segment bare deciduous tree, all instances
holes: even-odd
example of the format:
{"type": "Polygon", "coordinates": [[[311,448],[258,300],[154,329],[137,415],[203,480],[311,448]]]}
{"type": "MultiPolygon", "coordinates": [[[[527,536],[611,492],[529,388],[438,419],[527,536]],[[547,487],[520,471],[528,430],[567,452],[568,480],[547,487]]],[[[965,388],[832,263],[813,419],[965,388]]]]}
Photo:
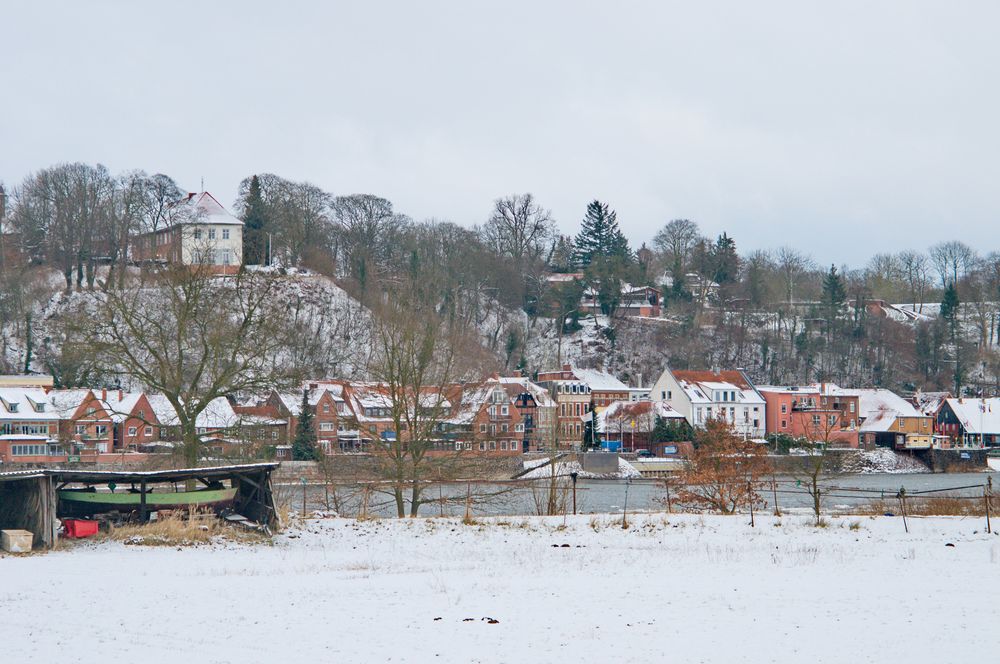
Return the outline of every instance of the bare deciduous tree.
{"type": "Polygon", "coordinates": [[[287,343],[279,303],[275,301],[276,277],[247,271],[224,279],[212,275],[205,266],[176,266],[127,283],[125,288],[94,294],[84,302],[79,331],[101,361],[107,374],[120,377],[164,396],[175,410],[186,463],[196,466],[202,448],[196,421],[214,399],[241,392],[259,392],[295,384],[300,377],[281,358],[287,343]]]}

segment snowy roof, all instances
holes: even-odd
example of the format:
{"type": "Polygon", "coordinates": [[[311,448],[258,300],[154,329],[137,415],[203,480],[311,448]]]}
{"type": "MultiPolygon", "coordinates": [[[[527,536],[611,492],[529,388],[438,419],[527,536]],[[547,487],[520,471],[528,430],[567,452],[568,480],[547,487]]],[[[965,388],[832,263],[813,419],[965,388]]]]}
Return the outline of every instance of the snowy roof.
{"type": "Polygon", "coordinates": [[[975,399],[965,398],[961,399],[949,398],[945,401],[959,420],[966,431],[973,434],[995,434],[1000,433],[1000,398],[975,399]]]}
{"type": "Polygon", "coordinates": [[[592,391],[610,391],[623,392],[628,390],[628,386],[611,374],[607,372],[599,370],[578,368],[574,367],[572,371],[577,378],[588,385],[592,391]]]}
{"type": "MultiPolygon", "coordinates": [[[[278,397],[284,406],[292,415],[297,416],[301,414],[302,392],[285,392],[278,393],[278,397]]],[[[309,404],[315,409],[323,395],[330,390],[324,387],[309,390],[308,400],[309,404]]],[[[342,397],[338,395],[332,395],[335,401],[343,401],[342,397]]]]}
{"type": "Polygon", "coordinates": [[[548,407],[556,407],[557,403],[546,389],[525,377],[500,377],[498,381],[509,389],[514,388],[523,393],[525,392],[531,394],[538,406],[543,408],[548,407]]]}
{"type": "Polygon", "coordinates": [[[57,390],[52,390],[48,393],[48,397],[53,409],[58,413],[60,418],[65,419],[71,418],[76,411],[84,402],[87,397],[92,391],[88,389],[61,389],[57,390]]]}
{"type": "Polygon", "coordinates": [[[113,393],[109,392],[107,400],[102,403],[105,403],[112,420],[116,422],[121,422],[126,420],[142,396],[142,392],[125,392],[121,393],[114,391],[113,393]]]}
{"type": "Polygon", "coordinates": [[[2,387],[0,391],[0,420],[57,420],[59,416],[44,390],[35,388],[24,388],[2,387]]]}
{"type": "Polygon", "coordinates": [[[242,226],[243,222],[233,215],[208,192],[192,193],[174,205],[176,216],[172,225],[187,224],[234,225],[242,226]]]}
{"type": "Polygon", "coordinates": [[[162,424],[168,424],[176,421],[176,413],[173,406],[163,394],[148,394],[147,399],[158,422],[162,424]]]}
{"type": "Polygon", "coordinates": [[[761,392],[809,395],[820,395],[820,390],[815,386],[785,386],[765,385],[763,386],[757,386],[757,390],[761,392]]]}
{"type": "Polygon", "coordinates": [[[935,415],[941,407],[950,396],[950,392],[918,392],[911,397],[915,407],[925,415],[935,415]]]}

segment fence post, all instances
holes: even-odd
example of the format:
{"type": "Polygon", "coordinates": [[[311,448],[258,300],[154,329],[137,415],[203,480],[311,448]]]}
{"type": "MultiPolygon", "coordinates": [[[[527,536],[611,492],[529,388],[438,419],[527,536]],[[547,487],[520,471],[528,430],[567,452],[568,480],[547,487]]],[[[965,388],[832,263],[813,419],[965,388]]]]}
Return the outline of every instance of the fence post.
{"type": "Polygon", "coordinates": [[[991,535],[991,505],[992,483],[992,478],[988,476],[986,487],[984,491],[984,497],[986,517],[987,527],[987,533],[991,535]]]}
{"type": "Polygon", "coordinates": [[[772,491],[774,503],[774,515],[781,518],[781,514],[776,491],[776,481],[774,476],[772,473],[772,491]]]}
{"type": "Polygon", "coordinates": [[[666,491],[666,499],[667,501],[668,513],[672,513],[672,502],[670,488],[670,479],[666,477],[664,484],[666,491]]]}
{"type": "Polygon", "coordinates": [[[629,487],[631,482],[629,479],[626,479],[626,485],[624,502],[623,507],[622,530],[627,529],[628,525],[627,520],[627,507],[629,487]]]}
{"type": "Polygon", "coordinates": [[[755,527],[755,522],[753,500],[753,491],[751,481],[747,481],[748,500],[750,511],[751,520],[750,524],[752,528],[755,527]]]}
{"type": "Polygon", "coordinates": [[[906,505],[905,501],[906,497],[905,487],[901,487],[896,497],[900,500],[901,513],[904,525],[904,530],[908,535],[908,526],[906,518],[906,505]]]}

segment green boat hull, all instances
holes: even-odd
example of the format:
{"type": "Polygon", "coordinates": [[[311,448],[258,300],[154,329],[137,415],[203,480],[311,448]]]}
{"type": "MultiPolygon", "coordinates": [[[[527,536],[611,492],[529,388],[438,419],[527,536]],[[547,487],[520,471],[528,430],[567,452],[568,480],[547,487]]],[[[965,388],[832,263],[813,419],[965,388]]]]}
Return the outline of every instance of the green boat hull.
{"type": "MultiPolygon", "coordinates": [[[[124,511],[129,512],[139,509],[141,501],[141,494],[129,492],[112,493],[72,489],[67,489],[56,492],[64,511],[77,514],[113,511],[124,511]]],[[[207,489],[185,492],[146,492],[145,497],[146,508],[151,511],[196,506],[223,506],[232,502],[238,489],[234,488],[207,489]]]]}

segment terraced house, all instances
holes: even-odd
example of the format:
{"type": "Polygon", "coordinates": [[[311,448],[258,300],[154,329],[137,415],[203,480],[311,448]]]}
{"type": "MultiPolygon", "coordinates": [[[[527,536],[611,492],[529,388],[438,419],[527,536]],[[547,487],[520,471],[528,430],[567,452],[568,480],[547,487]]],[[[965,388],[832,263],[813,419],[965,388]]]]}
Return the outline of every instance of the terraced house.
{"type": "Polygon", "coordinates": [[[59,416],[52,407],[45,390],[34,388],[2,387],[0,391],[0,463],[41,463],[66,460],[66,455],[57,437],[59,432],[59,416]]]}

